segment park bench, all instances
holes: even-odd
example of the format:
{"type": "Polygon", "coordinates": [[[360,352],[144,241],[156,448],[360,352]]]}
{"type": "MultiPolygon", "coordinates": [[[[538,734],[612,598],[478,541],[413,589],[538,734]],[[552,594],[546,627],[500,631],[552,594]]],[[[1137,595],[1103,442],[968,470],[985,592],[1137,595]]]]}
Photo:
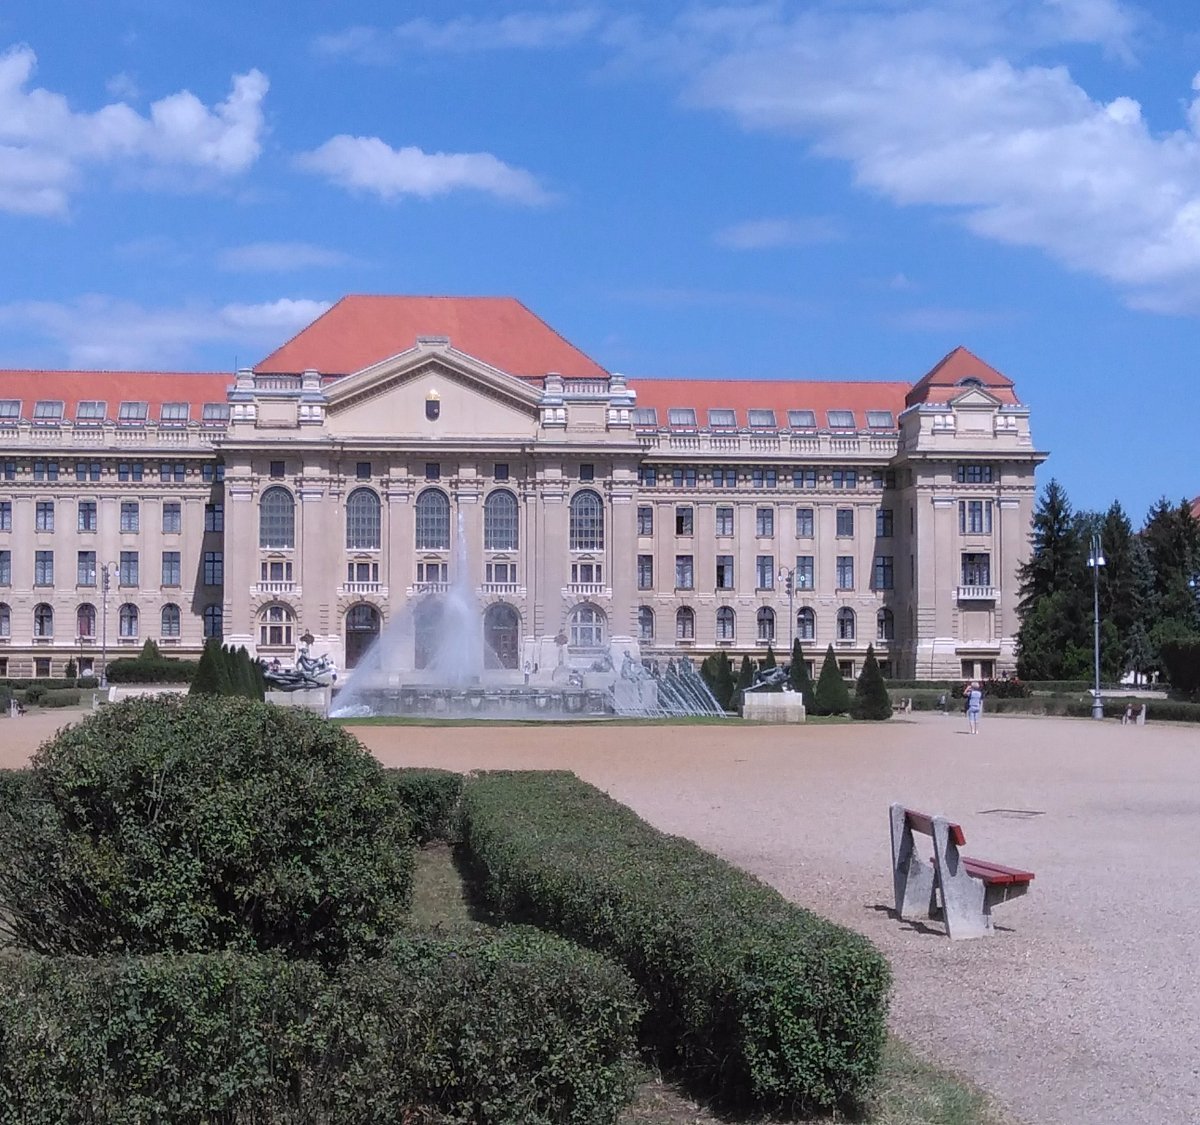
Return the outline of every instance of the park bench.
{"type": "Polygon", "coordinates": [[[1031,872],[964,856],[959,850],[967,844],[962,827],[943,816],[924,814],[894,803],[890,806],[890,821],[896,913],[902,919],[942,917],[952,940],[993,934],[992,907],[1025,894],[1035,875],[1031,872]],[[919,855],[914,843],[914,832],[932,837],[934,856],[928,863],[919,855]]]}

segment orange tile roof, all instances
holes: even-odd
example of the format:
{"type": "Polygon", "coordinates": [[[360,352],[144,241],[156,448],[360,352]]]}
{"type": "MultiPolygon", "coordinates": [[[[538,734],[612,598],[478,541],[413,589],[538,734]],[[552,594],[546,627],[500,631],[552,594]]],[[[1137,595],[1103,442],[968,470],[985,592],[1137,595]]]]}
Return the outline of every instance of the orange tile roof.
{"type": "Polygon", "coordinates": [[[225,403],[227,390],[235,380],[229,373],[169,373],[165,372],[0,370],[0,400],[20,400],[22,419],[32,420],[36,401],[63,401],[63,420],[73,421],[79,401],[105,401],[107,419],[116,420],[121,402],[147,402],[147,420],[157,422],[162,404],[184,402],[190,404],[189,421],[200,421],[203,404],[225,403]]]}
{"type": "Polygon", "coordinates": [[[419,336],[448,336],[451,346],[507,373],[519,377],[539,377],[553,371],[569,377],[601,377],[608,373],[513,297],[369,296],[353,295],[342,298],[324,314],[256,366],[256,372],[295,374],[312,368],[326,375],[348,375],[413,347],[419,336]]]}
{"type": "Polygon", "coordinates": [[[815,412],[816,429],[830,429],[827,416],[829,410],[852,410],[856,429],[868,429],[867,411],[889,411],[894,421],[905,407],[905,396],[912,386],[908,382],[723,380],[642,379],[633,382],[639,408],[653,407],[657,410],[658,426],[668,427],[668,411],[673,408],[694,408],[698,428],[707,428],[709,409],[734,409],[737,428],[749,428],[748,410],[753,409],[774,410],[778,429],[788,428],[788,410],[811,410],[815,412]]]}
{"type": "Polygon", "coordinates": [[[961,383],[965,379],[977,379],[989,394],[1006,404],[1014,404],[1018,402],[1012,380],[987,364],[964,347],[959,346],[949,353],[913,386],[906,400],[908,406],[923,403],[945,403],[962,393],[961,383]]]}

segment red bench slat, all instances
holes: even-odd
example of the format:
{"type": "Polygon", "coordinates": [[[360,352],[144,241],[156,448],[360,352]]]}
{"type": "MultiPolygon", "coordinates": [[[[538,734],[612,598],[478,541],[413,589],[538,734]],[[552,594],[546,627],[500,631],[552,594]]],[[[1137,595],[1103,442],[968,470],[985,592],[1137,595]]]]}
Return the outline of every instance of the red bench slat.
{"type": "MultiPolygon", "coordinates": [[[[933,835],[933,819],[932,815],[906,809],[905,814],[908,827],[915,831],[931,836],[933,835]]],[[[948,827],[951,840],[959,847],[965,846],[965,835],[961,826],[955,823],[950,823],[948,827]]]]}
{"type": "Polygon", "coordinates": [[[1034,873],[974,858],[963,856],[962,861],[968,874],[987,883],[1001,885],[1027,883],[1033,881],[1035,877],[1034,873]]]}

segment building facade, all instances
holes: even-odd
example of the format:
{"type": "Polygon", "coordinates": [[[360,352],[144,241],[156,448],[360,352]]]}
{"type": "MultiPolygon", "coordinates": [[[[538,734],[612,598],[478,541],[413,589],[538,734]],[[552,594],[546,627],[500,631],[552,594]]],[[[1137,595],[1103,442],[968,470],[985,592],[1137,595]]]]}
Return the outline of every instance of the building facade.
{"type": "Polygon", "coordinates": [[[732,657],[787,649],[799,637],[810,660],[832,643],[848,676],[856,673],[869,643],[894,677],[1000,674],[1014,667],[1018,567],[1026,558],[1039,454],[1012,381],[960,348],[915,382],[628,380],[599,366],[513,299],[347,297],[254,368],[226,374],[0,371],[0,676],[59,675],[71,660],[84,671],[153,639],[165,650],[194,655],[213,634],[287,665],[303,643],[352,669],[380,633],[405,621],[397,661],[419,671],[445,628],[442,599],[454,577],[465,574],[478,601],[479,625],[497,667],[520,675],[634,653],[646,660],[727,649],[732,657]]]}

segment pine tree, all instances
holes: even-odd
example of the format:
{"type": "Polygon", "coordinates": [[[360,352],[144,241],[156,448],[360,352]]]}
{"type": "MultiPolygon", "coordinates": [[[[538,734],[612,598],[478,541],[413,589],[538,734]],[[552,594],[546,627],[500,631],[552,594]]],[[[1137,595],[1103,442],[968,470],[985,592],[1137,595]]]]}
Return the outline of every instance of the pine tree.
{"type": "Polygon", "coordinates": [[[747,654],[742,660],[735,688],[735,698],[734,703],[737,709],[741,708],[743,693],[753,684],[754,676],[754,667],[750,658],[747,654]]]}
{"type": "Polygon", "coordinates": [[[773,649],[773,645],[769,642],[765,656],[761,663],[760,668],[764,672],[769,669],[777,668],[777,661],[773,649]]]}
{"type": "Polygon", "coordinates": [[[839,715],[849,712],[851,704],[850,695],[838,665],[832,644],[829,644],[814,692],[812,713],[816,715],[839,715]]]}
{"type": "Polygon", "coordinates": [[[1153,506],[1141,534],[1153,573],[1155,616],[1149,627],[1151,639],[1156,645],[1167,639],[1191,636],[1200,626],[1194,592],[1190,585],[1200,565],[1200,523],[1192,516],[1189,503],[1185,500],[1173,507],[1164,497],[1153,506]]]}
{"type": "Polygon", "coordinates": [[[156,642],[152,638],[147,638],[142,647],[138,659],[143,662],[152,663],[161,662],[163,658],[160,650],[156,642]]]}
{"type": "Polygon", "coordinates": [[[789,679],[793,691],[799,693],[802,697],[806,712],[811,712],[813,705],[813,685],[804,656],[800,640],[796,638],[793,642],[789,679]]]}
{"type": "Polygon", "coordinates": [[[860,675],[857,680],[853,710],[854,717],[858,719],[876,721],[889,719],[892,712],[890,698],[874,652],[873,645],[869,645],[860,675]]]}
{"type": "Polygon", "coordinates": [[[211,636],[205,643],[195,676],[189,690],[189,694],[229,695],[229,683],[226,663],[220,640],[211,636]]]}
{"type": "Polygon", "coordinates": [[[717,674],[718,690],[714,693],[719,703],[724,710],[728,711],[732,709],[734,695],[736,690],[736,682],[732,665],[727,653],[722,649],[717,654],[718,661],[717,674]]]}

